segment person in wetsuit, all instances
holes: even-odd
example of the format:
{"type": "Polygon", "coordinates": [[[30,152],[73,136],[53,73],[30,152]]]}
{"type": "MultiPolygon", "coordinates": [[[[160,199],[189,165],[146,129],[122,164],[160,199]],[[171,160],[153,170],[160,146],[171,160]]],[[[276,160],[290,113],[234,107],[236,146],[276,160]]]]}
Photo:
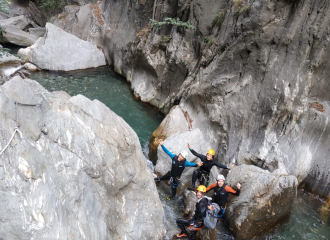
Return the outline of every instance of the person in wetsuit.
{"type": "Polygon", "coordinates": [[[180,233],[176,234],[176,238],[179,239],[183,238],[187,238],[187,233],[186,226],[187,228],[188,226],[191,231],[191,240],[195,240],[196,235],[198,230],[200,230],[203,226],[203,221],[206,215],[206,210],[208,209],[212,210],[215,208],[210,203],[211,198],[205,196],[206,191],[206,187],[202,185],[200,185],[197,189],[196,193],[197,199],[196,205],[195,212],[194,216],[190,219],[178,218],[176,222],[181,231],[180,233]]]}
{"type": "Polygon", "coordinates": [[[171,179],[172,184],[171,189],[172,187],[172,195],[166,198],[169,200],[173,199],[175,197],[177,188],[180,183],[180,178],[182,173],[186,166],[187,167],[194,167],[201,166],[203,162],[199,162],[198,164],[187,161],[186,158],[188,154],[186,151],[182,151],[179,155],[176,155],[170,152],[163,144],[164,144],[163,140],[159,140],[159,142],[164,152],[170,156],[172,160],[172,164],[171,171],[168,171],[164,176],[155,178],[154,180],[156,181],[169,180],[171,179]]]}
{"type": "Polygon", "coordinates": [[[209,175],[212,167],[215,166],[226,169],[230,169],[229,170],[233,168],[235,164],[234,164],[229,167],[221,164],[214,160],[215,151],[211,149],[207,152],[206,156],[198,153],[196,152],[191,148],[189,143],[187,143],[188,147],[193,155],[194,155],[201,159],[202,163],[203,163],[201,167],[193,172],[192,181],[192,185],[187,189],[194,191],[195,189],[195,184],[197,179],[199,179],[201,185],[203,185],[208,186],[209,180],[209,175]]]}
{"type": "Polygon", "coordinates": [[[212,197],[212,202],[219,204],[220,210],[218,214],[218,218],[224,217],[225,209],[229,193],[234,194],[232,195],[239,196],[240,194],[240,190],[241,186],[240,183],[237,183],[237,191],[233,190],[232,188],[225,184],[225,177],[222,175],[218,175],[217,180],[217,182],[210,185],[206,190],[206,192],[211,191],[213,188],[214,192],[214,193],[212,197]]]}

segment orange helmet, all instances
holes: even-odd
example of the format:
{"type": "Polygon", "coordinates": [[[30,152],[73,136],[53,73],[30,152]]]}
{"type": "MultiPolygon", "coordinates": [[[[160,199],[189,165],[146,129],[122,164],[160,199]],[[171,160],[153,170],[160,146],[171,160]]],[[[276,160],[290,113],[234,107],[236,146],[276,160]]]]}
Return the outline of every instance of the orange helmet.
{"type": "Polygon", "coordinates": [[[200,185],[199,187],[198,185],[197,191],[202,191],[200,192],[206,193],[206,187],[204,185],[200,185]]]}
{"type": "Polygon", "coordinates": [[[215,155],[215,151],[212,149],[210,149],[207,153],[212,155],[213,157],[215,155]]]}

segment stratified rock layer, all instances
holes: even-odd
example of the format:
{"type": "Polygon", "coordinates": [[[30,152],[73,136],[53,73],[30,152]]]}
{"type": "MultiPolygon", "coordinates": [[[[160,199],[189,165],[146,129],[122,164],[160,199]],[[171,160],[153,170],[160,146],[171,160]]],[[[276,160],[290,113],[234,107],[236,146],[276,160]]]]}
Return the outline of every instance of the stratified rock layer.
{"type": "Polygon", "coordinates": [[[92,101],[80,95],[71,97],[64,92],[48,92],[35,81],[15,77],[0,87],[0,147],[3,151],[18,123],[22,138],[16,133],[10,145],[0,157],[0,220],[0,236],[4,239],[48,239],[155,239],[162,239],[164,235],[164,214],[151,173],[141,150],[138,137],[123,119],[119,117],[103,104],[97,100],[92,101]],[[24,104],[38,104],[35,106],[15,105],[15,101],[24,104]]]}

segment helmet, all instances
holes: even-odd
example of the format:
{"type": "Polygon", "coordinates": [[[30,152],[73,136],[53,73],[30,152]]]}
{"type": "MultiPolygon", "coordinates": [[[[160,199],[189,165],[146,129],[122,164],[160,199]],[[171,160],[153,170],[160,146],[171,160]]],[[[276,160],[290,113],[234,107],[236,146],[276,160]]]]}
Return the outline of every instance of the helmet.
{"type": "Polygon", "coordinates": [[[224,180],[225,182],[225,177],[224,176],[220,174],[220,175],[217,176],[217,181],[220,180],[224,180]]]}
{"type": "Polygon", "coordinates": [[[204,185],[200,185],[199,187],[198,185],[197,191],[202,191],[200,192],[206,193],[206,187],[204,185]]]}
{"type": "Polygon", "coordinates": [[[180,154],[185,158],[189,155],[188,154],[186,151],[182,151],[180,154]]]}
{"type": "Polygon", "coordinates": [[[213,157],[215,155],[215,151],[212,149],[210,149],[207,153],[212,155],[213,157]]]}

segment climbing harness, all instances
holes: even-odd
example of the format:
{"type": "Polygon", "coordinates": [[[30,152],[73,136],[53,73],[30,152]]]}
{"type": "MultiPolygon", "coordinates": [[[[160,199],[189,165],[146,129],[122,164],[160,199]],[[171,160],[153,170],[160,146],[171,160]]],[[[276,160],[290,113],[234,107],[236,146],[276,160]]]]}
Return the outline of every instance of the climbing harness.
{"type": "MultiPolygon", "coordinates": [[[[24,106],[40,106],[42,103],[44,98],[49,104],[49,100],[48,100],[45,95],[48,94],[51,96],[54,96],[47,92],[42,92],[41,94],[43,98],[39,103],[35,104],[26,104],[14,101],[15,105],[16,117],[16,128],[15,126],[14,131],[9,141],[3,149],[1,150],[0,155],[1,156],[5,151],[10,144],[14,137],[16,132],[18,132],[20,136],[21,140],[23,138],[23,134],[22,133],[19,129],[18,110],[17,105],[24,106]]],[[[42,117],[42,114],[41,115],[42,117]]],[[[41,121],[42,123],[42,120],[41,121]]]]}
{"type": "Polygon", "coordinates": [[[171,177],[168,183],[170,184],[171,182],[172,188],[176,188],[174,189],[178,188],[178,187],[180,183],[180,179],[176,177],[175,179],[175,183],[173,177],[171,177]]]}
{"type": "Polygon", "coordinates": [[[202,175],[200,179],[199,180],[200,184],[206,186],[207,187],[209,185],[210,179],[208,174],[206,174],[202,173],[202,175]]]}

